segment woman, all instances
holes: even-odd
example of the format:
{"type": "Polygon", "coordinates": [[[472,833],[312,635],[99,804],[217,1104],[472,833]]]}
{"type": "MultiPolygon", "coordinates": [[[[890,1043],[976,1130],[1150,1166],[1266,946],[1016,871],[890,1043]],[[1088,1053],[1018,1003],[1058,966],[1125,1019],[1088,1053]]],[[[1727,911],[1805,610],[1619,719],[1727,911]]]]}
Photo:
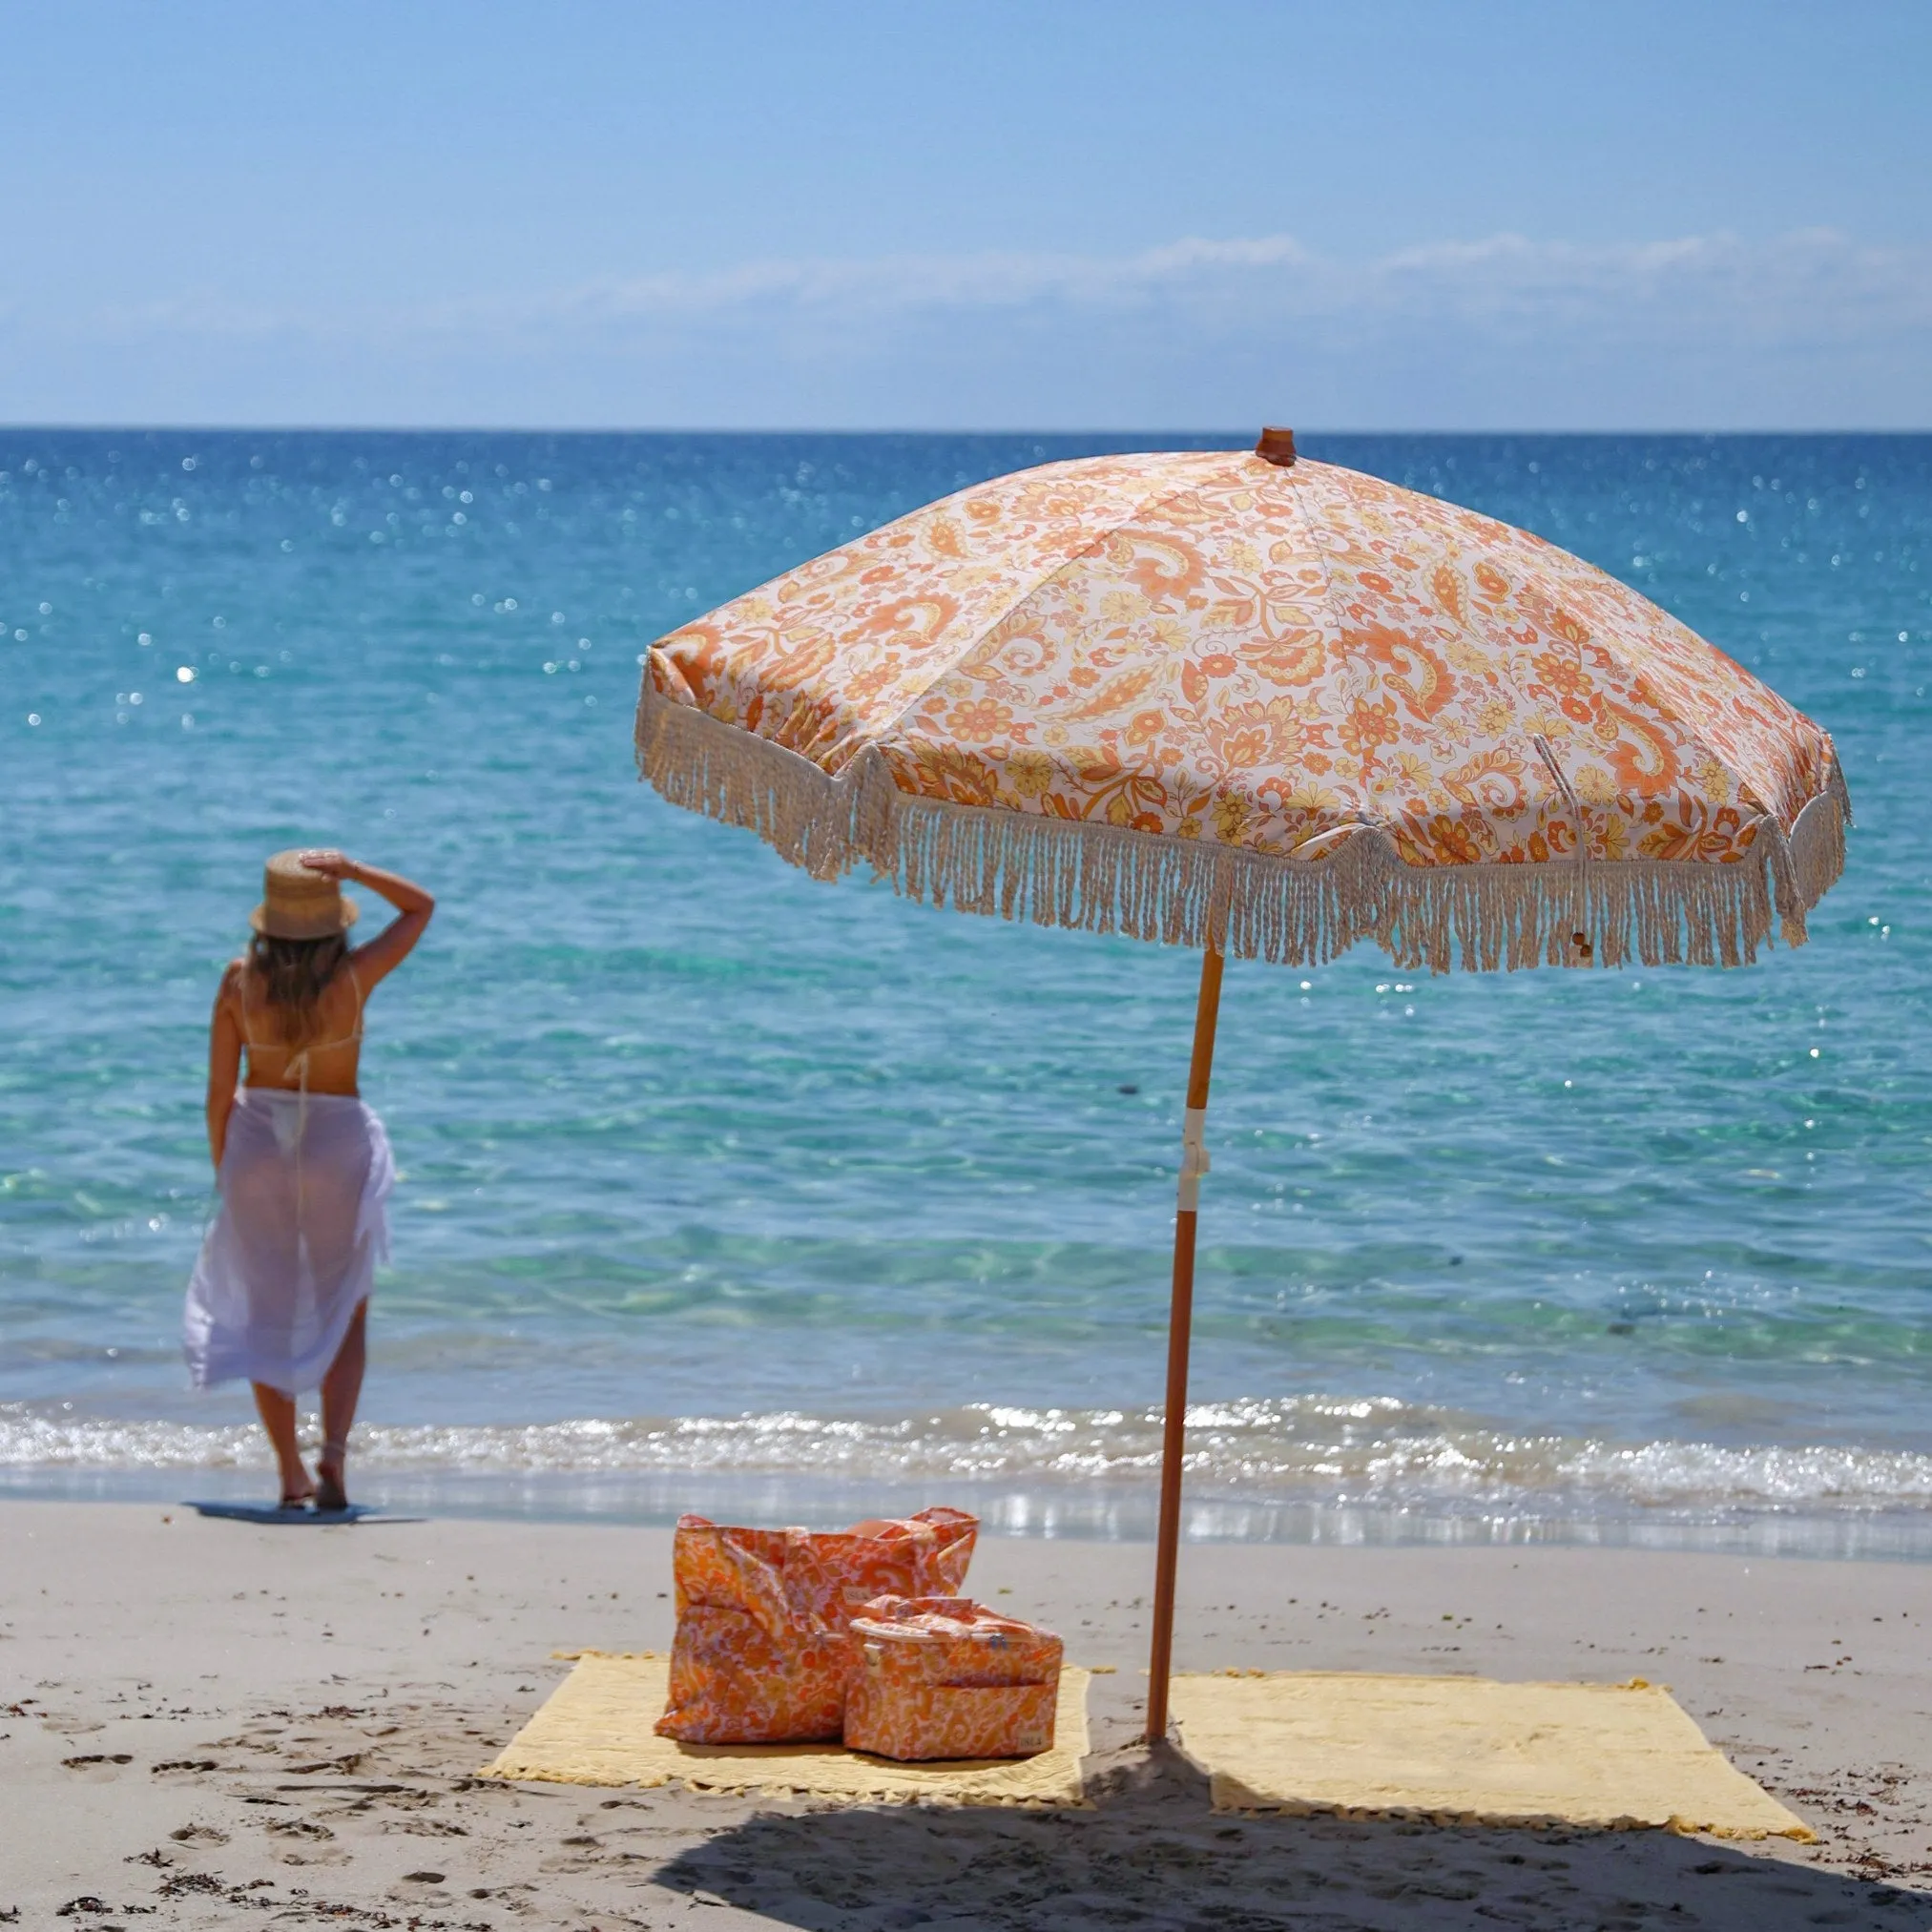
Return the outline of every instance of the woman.
{"type": "Polygon", "coordinates": [[[434,911],[432,897],[405,880],[324,849],[280,853],[269,860],[248,956],[229,964],[216,1002],[211,1031],[206,1123],[221,1203],[188,1288],[184,1345],[197,1386],[247,1377],[280,1465],[281,1507],[346,1510],[345,1450],[364,1375],[365,1313],[375,1264],[387,1256],[386,1199],[394,1169],[382,1122],[357,1094],[364,1005],[371,991],[415,946],[434,911]],[[358,910],[340,891],[345,879],[387,899],[400,915],[370,942],[351,951],[344,937],[358,910]],[[297,1444],[295,1396],[320,1383],[324,1438],[312,1483],[297,1444]],[[236,1087],[245,1052],[246,1083],[236,1087]]]}

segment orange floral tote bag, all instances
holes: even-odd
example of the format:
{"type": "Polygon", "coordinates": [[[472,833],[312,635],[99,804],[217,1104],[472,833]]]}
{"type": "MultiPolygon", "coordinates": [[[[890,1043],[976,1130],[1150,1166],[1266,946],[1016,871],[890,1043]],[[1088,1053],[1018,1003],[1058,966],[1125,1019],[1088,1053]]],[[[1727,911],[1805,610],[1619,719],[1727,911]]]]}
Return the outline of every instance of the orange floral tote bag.
{"type": "Polygon", "coordinates": [[[856,1610],[880,1596],[922,1596],[957,1591],[964,1580],[975,1540],[978,1520],[963,1511],[935,1507],[900,1521],[868,1521],[838,1534],[726,1527],[688,1514],[677,1525],[674,1547],[677,1624],[670,1672],[669,1701],[656,1732],[686,1742],[719,1744],[838,1739],[841,1733],[848,1664],[847,1627],[856,1610]]]}

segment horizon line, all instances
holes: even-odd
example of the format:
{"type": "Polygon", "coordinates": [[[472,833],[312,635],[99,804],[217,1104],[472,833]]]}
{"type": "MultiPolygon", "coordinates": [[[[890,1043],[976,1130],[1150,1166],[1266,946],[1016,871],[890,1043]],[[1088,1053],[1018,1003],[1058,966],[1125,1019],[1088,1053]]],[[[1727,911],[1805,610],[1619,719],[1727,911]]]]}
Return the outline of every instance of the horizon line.
{"type": "MultiPolygon", "coordinates": [[[[1219,426],[1185,427],[1175,425],[1119,427],[1013,426],[987,427],[890,426],[566,426],[459,423],[291,423],[0,421],[0,435],[71,433],[147,435],[165,434],[237,435],[437,435],[781,437],[889,437],[893,436],[1010,437],[1234,436],[1237,441],[1251,432],[1219,426]]],[[[1292,426],[1298,437],[1663,437],[1716,440],[1733,438],[1859,436],[1910,438],[1932,435],[1932,423],[1922,426],[1702,427],[1540,427],[1380,428],[1292,426]]]]}

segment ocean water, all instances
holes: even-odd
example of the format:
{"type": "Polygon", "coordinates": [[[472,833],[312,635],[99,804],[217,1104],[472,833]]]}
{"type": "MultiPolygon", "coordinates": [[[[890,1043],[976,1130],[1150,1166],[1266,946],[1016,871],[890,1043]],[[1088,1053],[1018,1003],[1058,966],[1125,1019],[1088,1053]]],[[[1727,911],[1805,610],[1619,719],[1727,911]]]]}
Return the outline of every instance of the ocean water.
{"type": "MultiPolygon", "coordinates": [[[[684,1506],[819,1521],[917,1500],[963,1501],[1008,1528],[1132,1536],[1152,1526],[1173,1191],[1196,962],[1185,953],[921,909],[862,880],[815,884],[745,835],[672,810],[634,780],[629,734],[640,652],[660,632],[816,551],[975,478],[1099,447],[1232,446],[1238,438],[405,435],[3,431],[0,451],[0,1486],[21,1493],[172,1495],[266,1483],[244,1390],[190,1395],[177,1352],[179,1298],[211,1200],[201,1113],[206,1009],[273,848],[327,841],[422,878],[442,900],[429,940],[373,1003],[364,1091],[386,1118],[402,1170],[357,1463],[365,1492],[438,1507],[666,1516],[684,1506]]],[[[1196,1535],[1642,1540],[1932,1553],[1931,861],[1932,437],[1309,437],[1306,449],[1518,522],[1610,568],[1765,676],[1837,736],[1859,814],[1846,878],[1812,920],[1813,943],[1747,969],[1402,979],[1370,949],[1311,973],[1236,964],[1227,972],[1204,1203],[1189,1525],[1196,1535]]]]}

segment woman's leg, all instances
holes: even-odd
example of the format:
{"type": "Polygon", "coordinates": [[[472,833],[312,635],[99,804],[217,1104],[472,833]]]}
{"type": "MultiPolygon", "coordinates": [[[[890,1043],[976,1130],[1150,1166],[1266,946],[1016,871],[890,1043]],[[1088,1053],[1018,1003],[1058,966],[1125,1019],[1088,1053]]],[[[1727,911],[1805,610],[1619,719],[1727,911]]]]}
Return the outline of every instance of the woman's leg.
{"type": "Polygon", "coordinates": [[[367,1300],[359,1303],[339,1350],[322,1383],[322,1408],[324,1441],[318,1462],[318,1506],[328,1509],[345,1508],[344,1466],[347,1444],[359,1399],[366,1361],[365,1325],[367,1300]]]}
{"type": "Polygon", "coordinates": [[[283,1392],[260,1381],[252,1384],[259,1415],[270,1439],[279,1464],[281,1500],[284,1506],[305,1500],[316,1492],[301,1457],[294,1399],[283,1392]]]}

